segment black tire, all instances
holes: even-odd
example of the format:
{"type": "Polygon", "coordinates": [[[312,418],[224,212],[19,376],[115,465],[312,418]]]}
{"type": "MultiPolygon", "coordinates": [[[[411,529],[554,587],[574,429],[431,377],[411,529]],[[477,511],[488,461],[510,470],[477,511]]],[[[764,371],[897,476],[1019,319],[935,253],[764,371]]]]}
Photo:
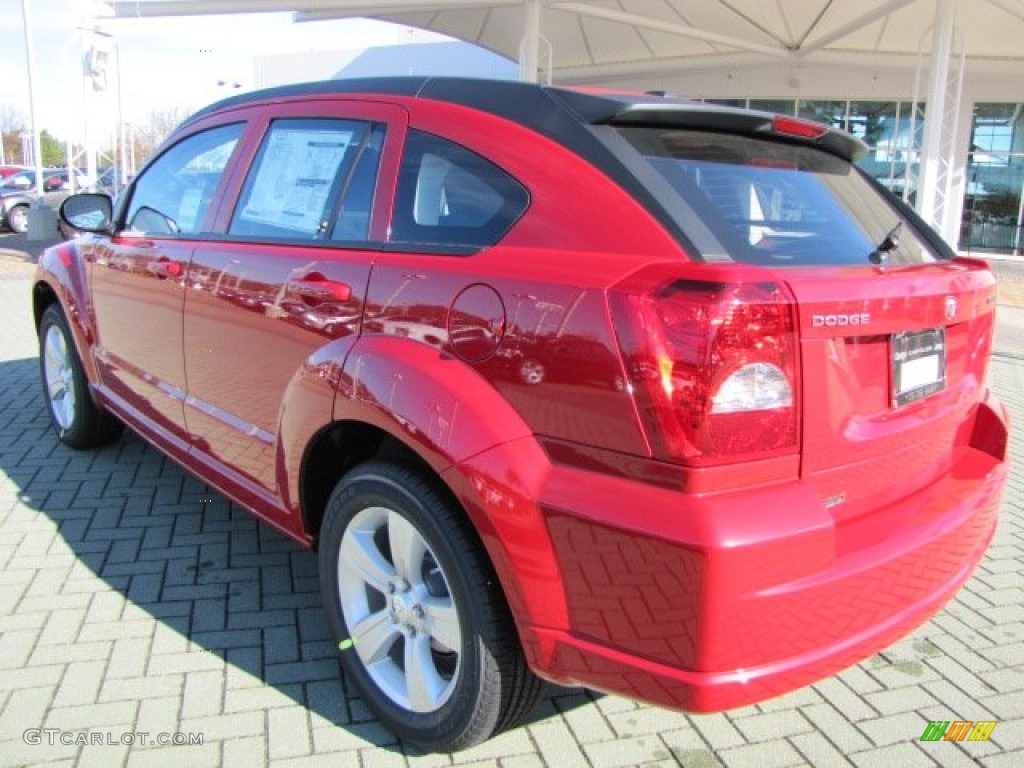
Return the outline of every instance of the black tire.
{"type": "Polygon", "coordinates": [[[344,673],[379,719],[402,739],[426,751],[449,752],[471,747],[516,724],[535,707],[544,686],[527,666],[505,598],[479,540],[462,513],[435,485],[415,470],[389,462],[372,461],[352,469],[337,485],[329,500],[318,546],[321,591],[330,628],[338,644],[344,673]],[[425,709],[400,700],[403,682],[410,703],[413,697],[407,661],[417,642],[429,644],[428,669],[419,680],[433,676],[443,690],[425,709]],[[405,528],[407,522],[425,549],[411,560],[413,568],[396,567],[390,544],[405,528]],[[453,661],[431,607],[417,614],[420,594],[423,606],[446,605],[446,616],[457,615],[460,647],[453,661]],[[357,550],[383,556],[380,574],[389,573],[400,585],[377,590],[362,575],[373,571],[359,570],[357,550]],[[388,628],[364,644],[354,642],[345,616],[358,614],[364,596],[367,615],[352,622],[357,627],[371,625],[388,628]],[[372,673],[362,655],[372,653],[372,639],[388,651],[375,659],[372,673]],[[421,583],[403,581],[402,572],[421,574],[421,583]],[[410,616],[411,625],[402,622],[401,616],[410,616]],[[377,529],[377,518],[388,521],[377,529]]]}
{"type": "Polygon", "coordinates": [[[121,422],[94,401],[66,318],[59,304],[50,304],[43,313],[39,327],[40,371],[44,402],[55,430],[60,440],[72,448],[81,449],[96,447],[112,442],[119,436],[123,428],[121,422]],[[49,382],[58,379],[60,383],[52,387],[49,382]],[[48,340],[52,347],[47,349],[48,340]]]}
{"type": "Polygon", "coordinates": [[[25,205],[16,205],[7,213],[7,223],[10,230],[15,233],[20,234],[26,233],[28,228],[28,207],[25,205]]]}

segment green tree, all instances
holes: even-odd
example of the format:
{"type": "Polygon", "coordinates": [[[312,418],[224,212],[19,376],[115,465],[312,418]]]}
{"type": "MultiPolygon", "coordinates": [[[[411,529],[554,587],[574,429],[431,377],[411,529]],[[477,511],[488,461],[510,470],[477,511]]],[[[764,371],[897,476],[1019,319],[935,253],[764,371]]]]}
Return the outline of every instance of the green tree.
{"type": "Polygon", "coordinates": [[[45,129],[40,132],[40,141],[43,166],[65,165],[66,161],[66,148],[64,143],[53,136],[45,129]]]}

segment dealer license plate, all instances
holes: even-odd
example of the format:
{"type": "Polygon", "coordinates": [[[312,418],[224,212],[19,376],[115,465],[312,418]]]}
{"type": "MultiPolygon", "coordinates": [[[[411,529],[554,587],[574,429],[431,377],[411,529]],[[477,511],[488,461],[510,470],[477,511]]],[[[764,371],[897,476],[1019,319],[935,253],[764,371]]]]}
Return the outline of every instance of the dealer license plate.
{"type": "Polygon", "coordinates": [[[901,407],[944,389],[946,385],[946,344],[944,327],[892,335],[892,399],[894,407],[901,407]]]}

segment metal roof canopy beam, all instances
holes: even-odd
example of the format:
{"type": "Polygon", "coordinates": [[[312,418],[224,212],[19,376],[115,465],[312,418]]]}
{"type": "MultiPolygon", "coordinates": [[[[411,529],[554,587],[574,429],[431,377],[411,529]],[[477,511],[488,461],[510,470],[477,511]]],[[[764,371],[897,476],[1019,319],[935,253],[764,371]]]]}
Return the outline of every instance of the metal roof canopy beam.
{"type": "Polygon", "coordinates": [[[789,49],[782,47],[773,47],[738,38],[632,13],[622,12],[578,2],[556,2],[549,5],[552,9],[584,16],[666,33],[777,57],[788,57],[791,53],[789,49]]]}
{"type": "Polygon", "coordinates": [[[1009,3],[1003,1],[1005,0],[986,0],[990,5],[999,9],[1010,15],[1015,17],[1020,20],[1024,21],[1024,8],[1015,8],[1009,3]]]}
{"type": "MultiPolygon", "coordinates": [[[[651,60],[563,67],[556,69],[558,82],[584,84],[631,77],[649,76],[653,74],[662,75],[667,71],[677,74],[727,72],[766,66],[764,57],[757,54],[742,52],[721,53],[713,57],[701,56],[666,58],[651,60]]],[[[790,67],[786,62],[781,61],[775,66],[782,67],[790,67]]]]}
{"type": "Polygon", "coordinates": [[[185,0],[157,0],[153,1],[121,0],[109,0],[105,3],[112,8],[115,16],[125,18],[207,15],[290,11],[313,7],[330,7],[338,4],[328,0],[253,0],[242,2],[235,0],[211,0],[201,3],[185,0]]]}
{"type": "MultiPolygon", "coordinates": [[[[154,0],[150,2],[137,2],[133,0],[108,0],[107,4],[118,18],[155,18],[173,16],[211,15],[245,13],[293,12],[293,22],[310,22],[361,17],[379,17],[383,15],[452,10],[474,10],[483,6],[479,0],[367,0],[216,0],[200,3],[189,0],[154,0]]],[[[522,5],[522,0],[491,0],[486,5],[491,8],[522,5]]]]}
{"type": "MultiPolygon", "coordinates": [[[[282,12],[292,11],[302,13],[332,12],[341,17],[374,11],[377,15],[382,12],[433,10],[441,8],[474,8],[482,6],[478,0],[442,0],[435,2],[428,0],[383,0],[371,3],[366,0],[355,0],[351,2],[344,0],[207,0],[201,3],[193,0],[107,0],[106,4],[110,6],[117,17],[128,18],[282,12]]],[[[499,0],[494,5],[506,4],[499,0]]],[[[511,1],[510,5],[519,4],[511,1]]]]}
{"type": "Polygon", "coordinates": [[[828,33],[821,36],[798,48],[796,52],[797,56],[804,57],[873,23],[910,4],[916,0],[890,0],[828,33]]]}
{"type": "MultiPolygon", "coordinates": [[[[378,17],[385,15],[452,10],[474,10],[483,7],[479,0],[438,0],[434,1],[424,0],[355,0],[349,4],[336,0],[330,7],[318,10],[303,10],[293,13],[294,22],[310,22],[359,17],[378,17]]],[[[491,0],[486,4],[487,8],[510,7],[522,5],[522,0],[491,0]]],[[[301,3],[306,6],[311,4],[301,3]]]]}

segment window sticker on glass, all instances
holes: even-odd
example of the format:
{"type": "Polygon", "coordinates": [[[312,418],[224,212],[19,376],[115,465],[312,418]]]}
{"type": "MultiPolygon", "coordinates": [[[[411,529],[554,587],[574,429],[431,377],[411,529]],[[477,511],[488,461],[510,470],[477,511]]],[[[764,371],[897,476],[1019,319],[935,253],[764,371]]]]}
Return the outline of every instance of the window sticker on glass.
{"type": "Polygon", "coordinates": [[[293,130],[276,130],[272,134],[266,147],[248,200],[240,215],[241,219],[306,233],[315,233],[320,226],[333,183],[353,136],[353,131],[293,130]]]}

